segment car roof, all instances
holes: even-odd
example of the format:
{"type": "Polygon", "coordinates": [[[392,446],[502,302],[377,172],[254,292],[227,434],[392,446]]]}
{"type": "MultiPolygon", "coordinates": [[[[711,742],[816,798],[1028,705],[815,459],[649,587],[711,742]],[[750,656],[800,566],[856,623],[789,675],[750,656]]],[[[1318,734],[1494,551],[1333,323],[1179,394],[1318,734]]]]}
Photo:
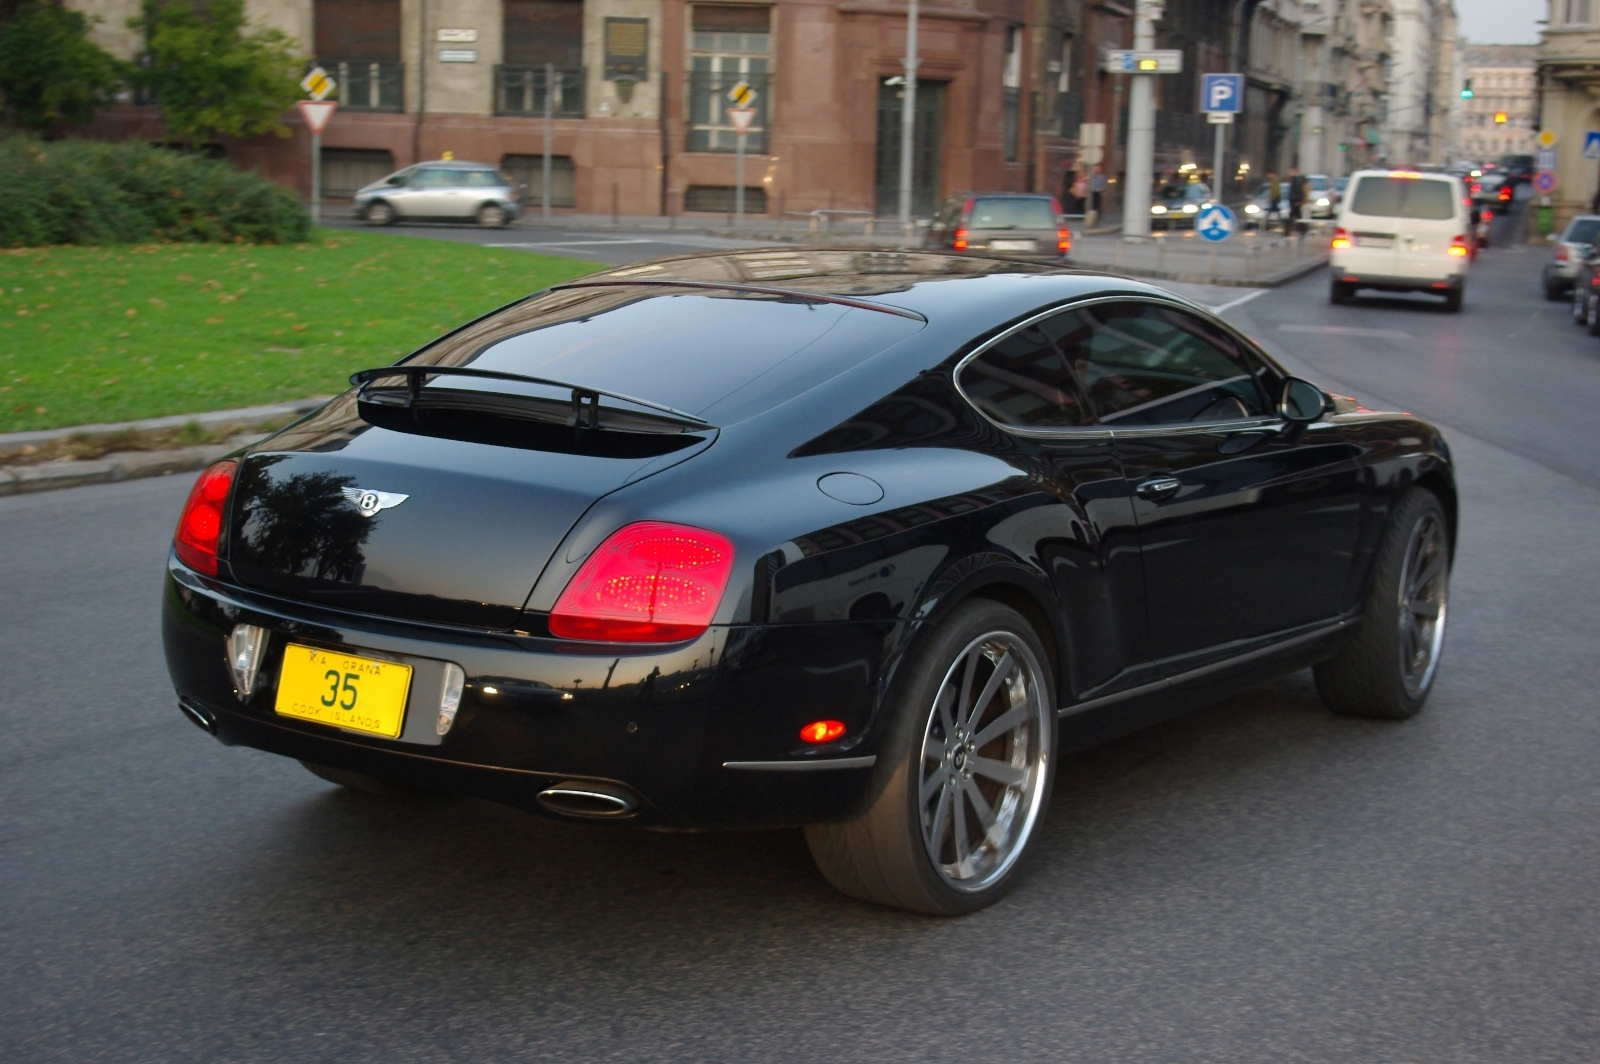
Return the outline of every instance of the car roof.
{"type": "Polygon", "coordinates": [[[460,160],[427,160],[414,164],[412,168],[449,169],[460,170],[495,170],[499,169],[493,164],[460,160]]]}

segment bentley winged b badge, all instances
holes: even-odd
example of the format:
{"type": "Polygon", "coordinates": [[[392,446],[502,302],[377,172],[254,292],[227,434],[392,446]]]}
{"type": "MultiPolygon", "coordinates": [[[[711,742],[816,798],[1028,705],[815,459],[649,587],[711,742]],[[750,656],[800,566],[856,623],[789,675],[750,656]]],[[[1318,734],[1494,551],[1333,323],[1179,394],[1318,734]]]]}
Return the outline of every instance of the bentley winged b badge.
{"type": "Polygon", "coordinates": [[[346,499],[358,508],[362,515],[370,518],[382,510],[398,506],[410,497],[406,494],[376,491],[354,487],[343,487],[340,492],[346,499]]]}

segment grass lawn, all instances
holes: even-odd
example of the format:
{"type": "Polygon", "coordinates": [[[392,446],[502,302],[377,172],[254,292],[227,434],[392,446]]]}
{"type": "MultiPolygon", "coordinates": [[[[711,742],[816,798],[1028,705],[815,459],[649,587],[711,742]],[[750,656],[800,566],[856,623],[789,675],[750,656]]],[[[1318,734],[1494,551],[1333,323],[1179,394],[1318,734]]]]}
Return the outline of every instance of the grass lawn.
{"type": "Polygon", "coordinates": [[[466,320],[551,284],[603,267],[515,250],[399,236],[319,230],[311,243],[289,246],[179,244],[0,251],[0,432],[226,409],[342,391],[352,371],[390,362],[466,320]]]}

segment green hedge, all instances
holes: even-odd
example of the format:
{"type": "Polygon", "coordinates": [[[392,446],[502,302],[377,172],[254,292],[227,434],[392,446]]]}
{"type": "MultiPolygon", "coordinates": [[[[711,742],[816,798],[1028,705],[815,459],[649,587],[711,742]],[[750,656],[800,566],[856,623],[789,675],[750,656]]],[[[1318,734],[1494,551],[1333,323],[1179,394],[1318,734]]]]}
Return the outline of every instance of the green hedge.
{"type": "Polygon", "coordinates": [[[69,244],[94,245],[164,241],[282,243],[305,240],[309,232],[309,218],[295,195],[265,179],[216,160],[141,144],[69,140],[47,142],[21,137],[0,140],[0,174],[5,176],[0,196],[0,247],[31,247],[69,244]]]}

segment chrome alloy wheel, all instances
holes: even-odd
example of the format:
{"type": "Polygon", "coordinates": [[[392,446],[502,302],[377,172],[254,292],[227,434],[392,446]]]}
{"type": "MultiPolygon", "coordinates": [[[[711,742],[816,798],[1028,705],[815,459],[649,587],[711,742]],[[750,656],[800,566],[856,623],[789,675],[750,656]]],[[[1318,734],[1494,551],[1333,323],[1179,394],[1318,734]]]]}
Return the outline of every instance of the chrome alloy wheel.
{"type": "Polygon", "coordinates": [[[1408,697],[1419,698],[1430,688],[1437,666],[1445,628],[1448,591],[1447,551],[1445,531],[1438,513],[1422,514],[1412,532],[1407,545],[1399,583],[1400,608],[1398,648],[1403,683],[1408,697]]]}
{"type": "Polygon", "coordinates": [[[1051,733],[1041,668],[1032,650],[1014,635],[1001,629],[978,636],[956,657],[942,681],[925,726],[919,776],[919,810],[924,846],[942,880],[953,889],[972,893],[983,890],[1004,876],[1024,850],[1043,804],[1049,752],[1043,741],[1051,733]]]}

